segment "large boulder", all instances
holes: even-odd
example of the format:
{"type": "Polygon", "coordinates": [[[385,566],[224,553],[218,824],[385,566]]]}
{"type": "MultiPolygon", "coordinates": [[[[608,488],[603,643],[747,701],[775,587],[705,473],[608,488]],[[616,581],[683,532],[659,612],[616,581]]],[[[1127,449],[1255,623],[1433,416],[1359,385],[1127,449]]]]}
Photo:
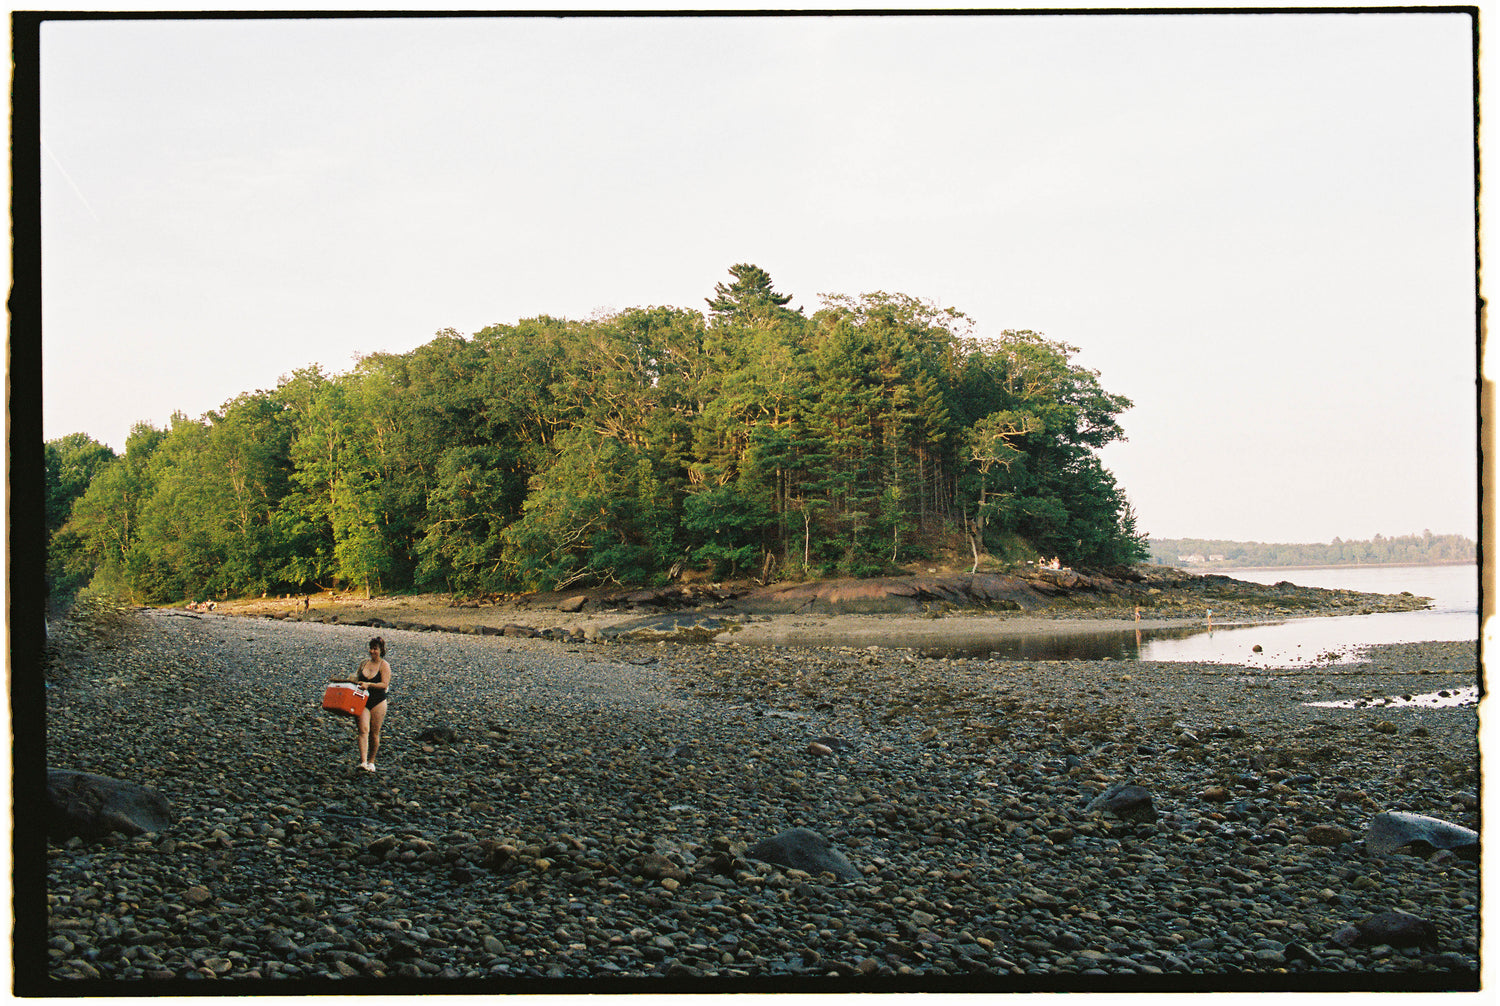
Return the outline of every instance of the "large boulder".
{"type": "Polygon", "coordinates": [[[173,817],[167,800],[156,790],[130,782],[89,773],[49,768],[47,779],[47,833],[54,838],[80,837],[94,840],[114,831],[128,835],[163,831],[172,824],[173,817]]]}
{"type": "Polygon", "coordinates": [[[1366,851],[1373,855],[1384,855],[1397,849],[1409,846],[1416,852],[1427,853],[1437,849],[1451,850],[1458,858],[1477,862],[1479,858],[1479,834],[1467,828],[1436,818],[1404,812],[1381,812],[1374,817],[1365,835],[1366,851]]]}
{"type": "Polygon", "coordinates": [[[1157,820],[1158,816],[1151,793],[1143,787],[1129,783],[1117,783],[1098,795],[1087,805],[1086,811],[1107,813],[1123,820],[1149,823],[1157,820]]]}
{"type": "Polygon", "coordinates": [[[1330,942],[1346,947],[1358,945],[1378,945],[1383,944],[1396,947],[1409,947],[1435,944],[1439,935],[1437,928],[1431,921],[1399,911],[1386,911],[1344,926],[1330,936],[1330,942]]]}
{"type": "Polygon", "coordinates": [[[854,880],[861,876],[860,872],[843,854],[832,848],[828,840],[810,829],[794,827],[771,838],[760,841],[746,850],[746,857],[800,870],[815,875],[826,870],[842,880],[854,880]]]}

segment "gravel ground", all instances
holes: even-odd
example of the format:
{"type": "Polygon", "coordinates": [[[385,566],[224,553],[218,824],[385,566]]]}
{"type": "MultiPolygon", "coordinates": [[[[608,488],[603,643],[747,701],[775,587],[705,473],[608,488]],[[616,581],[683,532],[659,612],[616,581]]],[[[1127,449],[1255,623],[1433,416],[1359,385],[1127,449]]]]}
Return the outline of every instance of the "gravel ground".
{"type": "Polygon", "coordinates": [[[1369,856],[1360,839],[1375,812],[1402,809],[1478,829],[1479,763],[1476,708],[1380,707],[1381,696],[1449,691],[1476,683],[1475,643],[1429,643],[1376,647],[1368,660],[1276,672],[1213,664],[927,660],[907,650],[598,644],[382,629],[395,677],[377,773],[359,770],[351,722],[316,708],[326,678],[353,672],[372,629],[147,609],[100,633],[78,625],[55,634],[47,692],[47,764],[149,784],[170,799],[176,822],[164,833],[47,843],[47,951],[50,994],[83,994],[130,981],[169,991],[644,991],[677,983],[719,991],[851,989],[1474,988],[1478,976],[1479,868],[1445,854],[1369,856]],[[861,872],[853,882],[754,860],[746,847],[795,825],[819,832],[861,872]],[[1416,948],[1331,939],[1343,926],[1391,910],[1429,920],[1436,935],[1416,948]],[[1150,791],[1156,820],[1125,820],[1087,807],[1106,788],[1126,781],[1150,791]],[[1304,704],[1342,698],[1372,703],[1348,710],[1304,704]]]}

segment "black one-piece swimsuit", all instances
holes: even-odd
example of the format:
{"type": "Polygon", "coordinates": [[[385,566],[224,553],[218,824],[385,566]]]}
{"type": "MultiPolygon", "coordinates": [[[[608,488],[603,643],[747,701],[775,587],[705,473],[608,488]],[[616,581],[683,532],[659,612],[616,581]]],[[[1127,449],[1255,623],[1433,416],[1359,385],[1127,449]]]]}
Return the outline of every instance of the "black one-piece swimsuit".
{"type": "MultiPolygon", "coordinates": [[[[365,709],[372,709],[386,700],[388,688],[371,688],[367,687],[369,695],[365,709]]],[[[371,679],[364,678],[362,671],[358,671],[356,676],[360,683],[368,686],[379,681],[379,672],[377,671],[375,678],[371,679]]]]}

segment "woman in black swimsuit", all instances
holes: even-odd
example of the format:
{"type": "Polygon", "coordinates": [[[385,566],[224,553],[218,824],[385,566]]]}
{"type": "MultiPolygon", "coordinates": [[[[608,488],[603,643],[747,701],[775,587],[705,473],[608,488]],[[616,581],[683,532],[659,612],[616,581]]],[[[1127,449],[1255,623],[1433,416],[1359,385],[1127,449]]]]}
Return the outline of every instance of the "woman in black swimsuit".
{"type": "Polygon", "coordinates": [[[384,658],[385,646],[382,638],[376,637],[369,641],[369,658],[361,663],[355,675],[355,680],[369,691],[365,709],[358,716],[358,745],[361,767],[369,771],[375,771],[375,757],[379,747],[381,728],[388,710],[387,694],[392,674],[391,668],[384,658]]]}

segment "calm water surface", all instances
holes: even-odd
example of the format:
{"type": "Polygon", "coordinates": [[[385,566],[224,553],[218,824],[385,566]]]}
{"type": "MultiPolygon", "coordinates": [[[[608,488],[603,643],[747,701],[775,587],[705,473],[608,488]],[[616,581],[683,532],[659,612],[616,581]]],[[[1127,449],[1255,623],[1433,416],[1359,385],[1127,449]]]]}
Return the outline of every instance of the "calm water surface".
{"type": "Polygon", "coordinates": [[[1288,667],[1353,659],[1357,647],[1386,643],[1477,639],[1479,631],[1477,565],[1400,567],[1262,568],[1217,571],[1238,580],[1270,584],[1286,580],[1301,586],[1339,588],[1386,594],[1409,593],[1434,598],[1431,610],[1367,615],[1301,618],[1284,622],[1249,625],[1220,624],[1164,630],[1121,630],[1082,635],[1037,634],[954,651],[952,656],[988,656],[991,652],[1007,659],[1105,659],[1232,663],[1263,667],[1288,667]]]}

